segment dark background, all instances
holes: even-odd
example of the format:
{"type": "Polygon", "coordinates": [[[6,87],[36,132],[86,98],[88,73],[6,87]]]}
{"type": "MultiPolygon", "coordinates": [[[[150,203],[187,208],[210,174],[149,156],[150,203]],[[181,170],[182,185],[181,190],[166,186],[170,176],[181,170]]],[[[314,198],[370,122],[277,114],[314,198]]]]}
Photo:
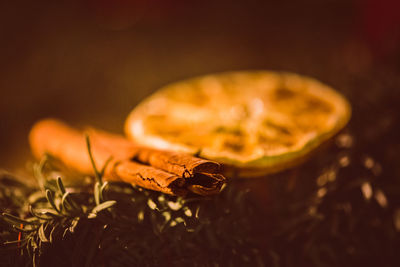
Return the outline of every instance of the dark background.
{"type": "MultiPolygon", "coordinates": [[[[249,189],[257,210],[247,226],[253,229],[263,258],[271,266],[399,266],[400,228],[400,70],[400,2],[396,0],[381,0],[237,1],[134,0],[28,1],[2,1],[0,10],[0,168],[12,171],[27,170],[26,163],[30,156],[27,135],[34,122],[45,117],[57,117],[77,126],[88,124],[121,133],[126,116],[137,103],[165,84],[197,75],[230,70],[255,69],[284,70],[314,77],[332,86],[345,95],[352,105],[353,113],[348,126],[323,150],[301,166],[265,179],[233,181],[229,189],[249,189]]],[[[235,203],[227,203],[232,210],[239,210],[235,203]]],[[[246,208],[254,206],[243,203],[246,208]]]]}
{"type": "Polygon", "coordinates": [[[0,167],[11,170],[23,167],[29,156],[27,137],[30,128],[35,121],[44,117],[57,117],[76,125],[89,124],[117,132],[122,132],[123,123],[130,110],[140,101],[158,88],[170,82],[197,75],[228,70],[255,69],[267,69],[291,71],[314,77],[336,88],[348,97],[353,105],[354,115],[350,125],[371,125],[371,129],[385,127],[393,132],[398,112],[395,101],[398,89],[400,6],[396,0],[338,1],[181,1],[177,0],[121,1],[2,1],[0,8],[0,167]],[[372,121],[368,114],[383,114],[384,121],[372,121]]]}

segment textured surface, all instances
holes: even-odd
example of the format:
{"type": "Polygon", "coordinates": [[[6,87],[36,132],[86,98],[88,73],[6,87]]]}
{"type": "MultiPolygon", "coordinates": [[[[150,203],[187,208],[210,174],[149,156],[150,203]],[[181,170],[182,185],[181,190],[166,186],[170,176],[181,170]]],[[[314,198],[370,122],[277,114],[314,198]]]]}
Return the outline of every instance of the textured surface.
{"type": "MultiPolygon", "coordinates": [[[[256,175],[261,175],[282,169],[298,161],[336,133],[348,122],[351,113],[349,103],[333,89],[313,79],[295,74],[264,71],[242,71],[213,74],[177,82],[162,88],[138,105],[129,116],[125,125],[127,135],[133,140],[149,147],[196,153],[202,157],[241,168],[258,169],[256,175]]],[[[246,177],[252,174],[248,171],[246,177]]]]}

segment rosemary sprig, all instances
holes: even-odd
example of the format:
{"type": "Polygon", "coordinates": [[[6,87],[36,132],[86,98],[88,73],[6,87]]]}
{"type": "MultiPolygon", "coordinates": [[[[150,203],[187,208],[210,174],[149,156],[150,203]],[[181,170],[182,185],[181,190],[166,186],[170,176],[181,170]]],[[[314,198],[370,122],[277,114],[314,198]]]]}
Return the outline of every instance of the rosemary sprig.
{"type": "MultiPolygon", "coordinates": [[[[100,171],[98,169],[94,160],[91,148],[90,139],[88,134],[86,134],[85,137],[88,152],[90,160],[94,173],[94,175],[97,181],[94,186],[94,196],[96,205],[100,205],[103,201],[103,193],[104,189],[107,185],[107,182],[103,183],[103,177],[106,169],[108,165],[111,161],[113,157],[109,157],[105,163],[100,171]]],[[[111,201],[107,204],[110,205],[111,201]]]]}
{"type": "Polygon", "coordinates": [[[70,180],[70,173],[50,156],[36,166],[37,179],[43,179],[41,188],[28,186],[9,175],[0,175],[0,200],[5,208],[0,225],[0,240],[8,250],[0,254],[6,266],[35,265],[40,266],[186,266],[338,266],[376,266],[385,261],[391,266],[397,266],[397,246],[400,242],[399,181],[395,179],[385,181],[379,175],[379,163],[365,157],[365,153],[332,148],[326,156],[304,165],[295,171],[284,173],[264,179],[231,183],[217,196],[209,199],[201,198],[180,198],[138,188],[126,183],[94,181],[87,186],[74,187],[70,180]],[[350,167],[343,159],[345,155],[353,163],[350,167]],[[254,187],[250,195],[246,185],[254,187]]]}
{"type": "MultiPolygon", "coordinates": [[[[226,255],[230,255],[234,251],[242,251],[230,259],[232,263],[250,259],[251,262],[261,261],[254,244],[250,241],[248,233],[240,222],[249,217],[246,213],[232,213],[223,217],[219,216],[218,210],[224,210],[229,200],[234,194],[223,194],[219,199],[179,198],[134,187],[129,184],[118,182],[107,183],[102,181],[105,165],[99,172],[91,153],[90,141],[87,136],[87,146],[96,179],[91,190],[87,187],[73,188],[64,183],[65,178],[51,178],[53,173],[64,174],[54,167],[58,165],[49,154],[35,167],[34,172],[41,185],[39,189],[26,195],[29,202],[20,206],[30,205],[28,211],[13,215],[6,212],[2,216],[6,232],[16,233],[6,237],[6,247],[15,249],[21,262],[30,263],[36,266],[62,265],[69,266],[91,266],[101,264],[108,266],[139,266],[182,265],[194,262],[200,265],[221,264],[226,255]],[[206,251],[198,254],[198,248],[205,244],[213,244],[206,247],[206,251]],[[204,253],[215,255],[215,259],[203,258],[204,253]],[[236,223],[227,228],[225,224],[226,219],[236,223]]],[[[245,203],[244,196],[241,195],[241,205],[245,203]]]]}

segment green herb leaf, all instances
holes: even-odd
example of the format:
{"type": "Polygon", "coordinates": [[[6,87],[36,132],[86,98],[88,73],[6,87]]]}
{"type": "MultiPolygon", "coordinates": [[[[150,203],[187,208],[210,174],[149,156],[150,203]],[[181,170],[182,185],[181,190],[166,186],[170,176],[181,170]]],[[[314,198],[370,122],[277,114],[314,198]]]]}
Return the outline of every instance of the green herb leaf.
{"type": "Polygon", "coordinates": [[[106,161],[103,166],[100,172],[100,176],[103,177],[106,169],[109,163],[112,161],[113,157],[111,155],[106,161]]]}
{"type": "Polygon", "coordinates": [[[98,182],[96,182],[94,188],[94,196],[96,205],[98,205],[102,202],[101,191],[101,184],[98,182]]]}
{"type": "Polygon", "coordinates": [[[94,160],[92,152],[91,147],[90,139],[88,134],[85,134],[85,138],[88,152],[89,156],[92,166],[92,167],[94,171],[95,177],[99,184],[102,184],[102,178],[101,174],[98,170],[96,166],[95,160],[94,160]]]}
{"type": "Polygon", "coordinates": [[[59,213],[61,213],[59,209],[58,207],[57,209],[56,203],[55,205],[53,194],[51,190],[47,189],[46,190],[46,197],[49,203],[53,208],[53,209],[59,213]]]}
{"type": "Polygon", "coordinates": [[[39,223],[35,221],[28,221],[15,216],[7,213],[2,213],[2,218],[9,223],[13,225],[21,225],[19,224],[28,225],[36,225],[39,223]]]}
{"type": "Polygon", "coordinates": [[[62,195],[64,195],[66,192],[65,188],[61,179],[61,177],[57,177],[57,184],[58,188],[62,195]]]}
{"type": "Polygon", "coordinates": [[[111,207],[116,204],[116,201],[114,200],[110,200],[105,202],[104,202],[98,205],[94,208],[93,207],[92,213],[95,213],[96,214],[101,211],[111,207]]]}
{"type": "Polygon", "coordinates": [[[49,242],[49,241],[46,236],[45,233],[44,229],[45,225],[46,224],[42,224],[39,228],[38,233],[39,237],[42,242],[49,242]]]}

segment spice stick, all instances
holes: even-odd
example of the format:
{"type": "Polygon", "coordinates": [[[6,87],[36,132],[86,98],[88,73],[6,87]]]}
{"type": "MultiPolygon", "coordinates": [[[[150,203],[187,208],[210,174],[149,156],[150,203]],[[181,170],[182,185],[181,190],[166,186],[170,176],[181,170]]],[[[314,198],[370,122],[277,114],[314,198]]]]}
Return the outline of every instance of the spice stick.
{"type": "MultiPolygon", "coordinates": [[[[90,138],[93,157],[97,166],[103,166],[109,158],[113,158],[106,169],[104,178],[110,180],[122,180],[149,189],[175,195],[184,195],[190,192],[202,195],[210,195],[218,193],[226,179],[218,173],[220,167],[218,163],[191,156],[187,154],[154,149],[138,146],[121,136],[90,128],[86,131],[90,138]]],[[[45,153],[49,153],[60,160],[66,165],[86,174],[94,174],[87,150],[83,132],[76,130],[57,120],[47,119],[36,123],[30,132],[30,143],[34,155],[39,158],[45,153]]]]}
{"type": "Polygon", "coordinates": [[[135,160],[183,177],[188,177],[192,176],[196,173],[218,173],[220,170],[220,164],[212,161],[206,160],[183,153],[162,150],[158,150],[141,146],[138,146],[121,136],[90,128],[85,131],[95,140],[102,143],[102,145],[109,147],[111,145],[117,149],[121,157],[128,158],[135,160]]]}
{"type": "Polygon", "coordinates": [[[110,171],[106,173],[108,178],[112,180],[121,180],[145,188],[173,195],[186,195],[189,189],[185,188],[185,179],[174,174],[169,173],[153,167],[145,165],[130,161],[119,161],[114,163],[112,168],[110,168],[110,171]]]}

